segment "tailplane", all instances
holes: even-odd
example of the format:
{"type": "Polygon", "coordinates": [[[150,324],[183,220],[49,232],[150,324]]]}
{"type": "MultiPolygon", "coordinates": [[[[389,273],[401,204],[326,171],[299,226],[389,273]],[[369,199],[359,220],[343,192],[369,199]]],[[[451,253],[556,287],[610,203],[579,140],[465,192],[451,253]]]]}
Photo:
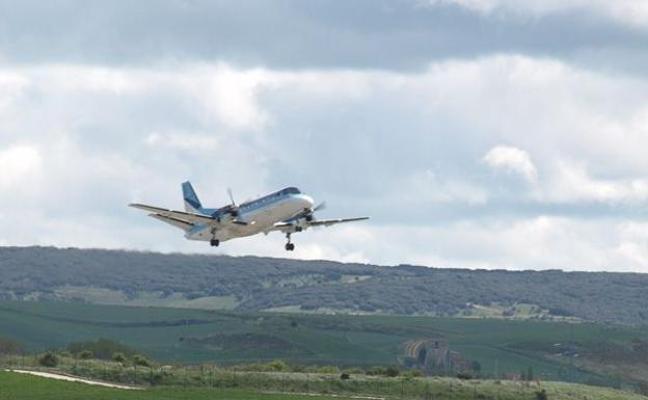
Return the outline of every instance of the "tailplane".
{"type": "Polygon", "coordinates": [[[201,213],[203,209],[202,205],[191,184],[189,181],[182,183],[183,198],[184,196],[185,211],[193,213],[201,213]]]}

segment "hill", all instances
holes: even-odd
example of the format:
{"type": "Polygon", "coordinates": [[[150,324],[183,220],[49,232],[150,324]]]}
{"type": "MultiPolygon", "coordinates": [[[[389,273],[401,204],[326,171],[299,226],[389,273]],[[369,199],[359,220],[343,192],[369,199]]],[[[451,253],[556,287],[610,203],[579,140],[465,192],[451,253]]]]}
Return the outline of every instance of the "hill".
{"type": "Polygon", "coordinates": [[[369,313],[409,315],[559,319],[574,319],[640,325],[648,322],[648,274],[593,272],[479,270],[436,268],[402,265],[391,267],[323,261],[307,261],[267,258],[169,254],[99,250],[63,249],[36,247],[1,247],[0,252],[0,300],[47,300],[83,302],[100,304],[149,305],[207,309],[226,309],[242,311],[263,311],[369,313]]]}

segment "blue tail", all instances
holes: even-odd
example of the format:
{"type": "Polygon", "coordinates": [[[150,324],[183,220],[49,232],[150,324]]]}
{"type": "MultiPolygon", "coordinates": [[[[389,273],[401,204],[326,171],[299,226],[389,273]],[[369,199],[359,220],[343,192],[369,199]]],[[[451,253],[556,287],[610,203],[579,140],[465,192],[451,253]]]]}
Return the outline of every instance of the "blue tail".
{"type": "Polygon", "coordinates": [[[185,206],[185,210],[188,212],[197,213],[201,213],[203,209],[202,205],[191,184],[188,180],[187,182],[182,183],[182,188],[185,206]]]}

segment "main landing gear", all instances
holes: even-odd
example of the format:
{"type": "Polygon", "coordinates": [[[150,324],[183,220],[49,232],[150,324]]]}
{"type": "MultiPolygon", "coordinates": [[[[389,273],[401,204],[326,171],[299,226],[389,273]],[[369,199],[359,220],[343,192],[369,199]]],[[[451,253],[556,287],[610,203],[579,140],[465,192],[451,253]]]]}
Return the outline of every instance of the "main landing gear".
{"type": "Polygon", "coordinates": [[[294,251],[295,247],[294,243],[291,243],[291,233],[288,233],[287,232],[286,237],[288,241],[285,246],[285,250],[288,251],[294,251]]]}

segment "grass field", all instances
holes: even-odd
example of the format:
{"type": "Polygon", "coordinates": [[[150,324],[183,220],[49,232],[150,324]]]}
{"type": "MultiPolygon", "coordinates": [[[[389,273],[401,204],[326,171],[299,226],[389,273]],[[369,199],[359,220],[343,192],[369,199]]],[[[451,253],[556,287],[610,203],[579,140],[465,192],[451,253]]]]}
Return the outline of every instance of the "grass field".
{"type": "MultiPolygon", "coordinates": [[[[124,390],[94,386],[81,383],[66,382],[26,375],[7,372],[0,372],[0,400],[145,400],[149,399],[154,400],[201,400],[206,399],[215,400],[219,399],[238,400],[313,400],[312,396],[289,394],[272,394],[256,393],[250,390],[238,389],[217,390],[213,389],[172,387],[158,388],[150,388],[142,390],[124,390]]],[[[322,396],[321,399],[340,399],[340,397],[330,397],[322,396]]]]}
{"type": "Polygon", "coordinates": [[[484,376],[502,375],[508,372],[518,373],[531,367],[536,377],[547,380],[564,380],[611,385],[617,384],[622,378],[601,375],[572,367],[575,358],[556,356],[556,344],[572,343],[580,349],[594,349],[604,342],[626,343],[635,338],[646,338],[648,333],[640,329],[580,323],[560,323],[554,322],[383,316],[341,316],[259,313],[241,313],[164,308],[93,305],[68,303],[2,302],[0,306],[0,336],[13,338],[25,344],[29,352],[62,347],[74,341],[109,338],[133,347],[162,363],[215,363],[223,365],[278,359],[304,364],[330,364],[342,367],[351,366],[394,365],[403,353],[402,344],[408,340],[420,338],[442,338],[448,341],[451,349],[460,352],[465,358],[480,362],[484,376]]]}
{"type": "Polygon", "coordinates": [[[308,385],[308,377],[302,379],[302,386],[284,385],[284,391],[278,392],[275,386],[269,385],[272,391],[257,387],[251,388],[244,386],[238,389],[182,387],[178,386],[163,386],[138,390],[126,390],[98,387],[80,383],[72,383],[8,372],[0,372],[0,400],[109,400],[152,399],[161,400],[190,399],[194,400],[211,399],[281,400],[324,399],[366,398],[407,399],[468,400],[472,399],[495,400],[530,400],[537,399],[537,393],[544,389],[549,400],[639,400],[647,398],[641,396],[610,389],[573,384],[547,382],[540,385],[506,381],[461,381],[450,378],[417,378],[407,381],[395,379],[384,379],[374,382],[342,382],[338,385],[326,385],[326,392],[318,391],[315,385],[311,386],[308,395],[304,394],[304,385],[308,385]],[[292,391],[299,391],[299,393],[288,393],[292,391]]]}

